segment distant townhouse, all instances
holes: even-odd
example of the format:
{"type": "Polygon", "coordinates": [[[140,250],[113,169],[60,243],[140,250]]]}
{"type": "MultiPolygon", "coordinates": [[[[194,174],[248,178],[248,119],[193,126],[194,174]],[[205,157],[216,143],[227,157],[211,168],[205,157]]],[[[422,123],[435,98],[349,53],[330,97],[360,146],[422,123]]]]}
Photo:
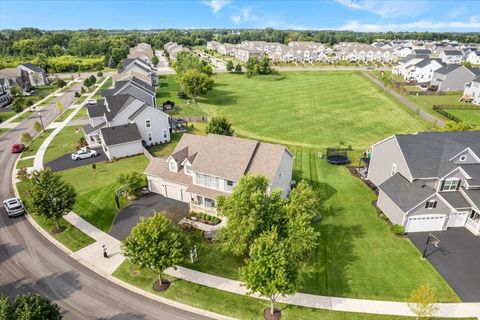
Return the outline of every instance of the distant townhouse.
{"type": "Polygon", "coordinates": [[[251,58],[255,58],[260,59],[264,56],[264,51],[260,50],[261,49],[251,48],[239,47],[235,52],[235,58],[240,61],[245,62],[246,62],[251,58]]]}
{"type": "Polygon", "coordinates": [[[4,79],[0,78],[0,108],[2,108],[8,105],[9,105],[12,100],[12,98],[10,90],[10,83],[8,79],[4,79]]]}
{"type": "Polygon", "coordinates": [[[469,53],[466,58],[467,59],[465,60],[473,65],[480,65],[480,50],[474,50],[469,53]]]}
{"type": "Polygon", "coordinates": [[[93,147],[101,145],[105,153],[109,159],[119,158],[138,154],[143,152],[143,145],[149,145],[170,142],[169,116],[159,109],[151,106],[129,94],[121,94],[117,95],[109,95],[97,100],[95,105],[86,107],[89,118],[89,124],[83,127],[87,143],[93,147]]]}
{"type": "Polygon", "coordinates": [[[430,49],[416,48],[412,50],[412,54],[416,55],[417,56],[421,56],[425,58],[430,58],[432,55],[432,50],[430,49]]]}
{"type": "Polygon", "coordinates": [[[462,65],[456,65],[448,64],[434,71],[432,78],[431,85],[439,87],[437,90],[443,92],[464,90],[465,84],[470,82],[474,79],[480,76],[480,69],[469,69],[462,65]]]}
{"type": "Polygon", "coordinates": [[[441,62],[437,59],[431,59],[425,58],[427,59],[423,59],[416,63],[407,67],[404,76],[405,80],[414,80],[421,83],[431,82],[433,76],[433,72],[439,69],[443,66],[441,62]]]}
{"type": "Polygon", "coordinates": [[[137,58],[133,59],[122,59],[122,67],[118,71],[118,73],[113,76],[113,81],[122,81],[130,77],[135,77],[152,86],[156,86],[158,82],[158,78],[155,72],[149,63],[137,58]]]}
{"type": "Polygon", "coordinates": [[[168,54],[171,60],[176,60],[177,56],[180,52],[190,51],[191,50],[187,48],[177,44],[178,43],[170,42],[164,45],[164,49],[168,54]]]}
{"type": "Polygon", "coordinates": [[[9,81],[9,87],[12,88],[18,86],[21,90],[25,91],[29,91],[32,86],[30,80],[30,76],[28,72],[20,67],[10,68],[0,69],[0,79],[5,79],[9,81]]]}
{"type": "Polygon", "coordinates": [[[150,44],[144,43],[139,43],[134,47],[129,49],[129,53],[127,57],[129,59],[139,59],[143,61],[149,65],[151,64],[151,61],[154,55],[154,52],[151,47],[150,44]]]}
{"type": "Polygon", "coordinates": [[[242,176],[249,174],[256,175],[262,175],[269,179],[269,191],[278,188],[282,190],[282,194],[285,198],[290,191],[294,155],[285,147],[280,145],[261,142],[247,139],[211,134],[204,136],[184,134],[168,159],[152,158],[145,171],[149,190],[169,198],[188,203],[191,211],[199,211],[216,215],[216,197],[221,196],[229,196],[242,176]]]}
{"type": "Polygon", "coordinates": [[[221,43],[216,41],[208,41],[207,44],[207,49],[216,51],[219,45],[221,45],[221,43]]]}
{"type": "Polygon", "coordinates": [[[47,75],[44,69],[38,66],[34,65],[30,63],[24,63],[26,64],[21,64],[19,67],[23,70],[27,72],[29,79],[30,84],[33,86],[43,86],[48,84],[49,82],[47,76],[47,75]]]}
{"type": "Polygon", "coordinates": [[[439,54],[439,58],[441,59],[443,63],[450,64],[460,64],[462,61],[462,54],[460,50],[444,50],[439,54]]]}
{"type": "Polygon", "coordinates": [[[407,233],[418,232],[440,231],[448,228],[461,227],[465,228],[476,235],[480,235],[480,132],[475,130],[470,132],[428,132],[406,135],[395,135],[372,146],[369,151],[370,156],[369,161],[367,179],[377,186],[379,191],[377,205],[392,223],[404,226],[407,233]]]}
{"type": "Polygon", "coordinates": [[[230,56],[234,56],[237,48],[237,45],[226,43],[222,43],[224,44],[220,44],[217,48],[217,52],[223,55],[230,56]]]}

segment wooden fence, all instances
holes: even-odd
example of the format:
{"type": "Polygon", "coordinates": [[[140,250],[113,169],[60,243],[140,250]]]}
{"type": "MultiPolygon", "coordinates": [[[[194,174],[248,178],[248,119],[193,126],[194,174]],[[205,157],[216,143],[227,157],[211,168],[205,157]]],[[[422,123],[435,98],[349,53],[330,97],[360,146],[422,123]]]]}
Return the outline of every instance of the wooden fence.
{"type": "Polygon", "coordinates": [[[446,110],[449,109],[470,110],[480,110],[480,106],[474,105],[434,105],[432,108],[433,110],[451,120],[458,123],[462,121],[463,120],[451,114],[446,110]]]}

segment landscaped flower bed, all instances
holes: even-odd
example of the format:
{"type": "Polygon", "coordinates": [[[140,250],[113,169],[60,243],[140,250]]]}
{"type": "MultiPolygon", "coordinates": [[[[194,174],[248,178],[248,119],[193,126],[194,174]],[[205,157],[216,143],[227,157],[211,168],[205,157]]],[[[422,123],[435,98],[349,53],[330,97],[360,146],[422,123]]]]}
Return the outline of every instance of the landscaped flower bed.
{"type": "Polygon", "coordinates": [[[210,225],[218,225],[221,221],[221,219],[215,216],[210,215],[205,213],[197,212],[190,212],[189,214],[189,218],[195,221],[210,225]]]}

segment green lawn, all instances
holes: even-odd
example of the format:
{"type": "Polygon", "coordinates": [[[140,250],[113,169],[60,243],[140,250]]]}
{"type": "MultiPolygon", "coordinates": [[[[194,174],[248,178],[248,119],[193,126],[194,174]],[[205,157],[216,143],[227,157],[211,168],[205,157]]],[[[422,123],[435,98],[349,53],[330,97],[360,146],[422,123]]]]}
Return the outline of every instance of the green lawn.
{"type": "Polygon", "coordinates": [[[78,98],[75,102],[75,104],[80,104],[84,102],[88,95],[82,95],[82,96],[78,98]]]}
{"type": "Polygon", "coordinates": [[[95,171],[90,165],[83,166],[63,171],[60,172],[65,179],[74,186],[77,192],[77,202],[74,208],[75,212],[100,229],[106,232],[109,230],[117,212],[114,198],[115,192],[120,186],[117,182],[117,178],[120,173],[127,173],[133,171],[143,172],[149,162],[144,155],[134,156],[135,157],[124,158],[114,162],[110,163],[101,162],[96,164],[97,167],[95,171]]]}
{"type": "Polygon", "coordinates": [[[29,144],[29,148],[24,151],[21,156],[24,157],[35,155],[41,145],[48,136],[53,130],[54,129],[49,129],[44,131],[44,132],[40,134],[29,144]]]}
{"type": "Polygon", "coordinates": [[[34,113],[36,112],[34,111],[27,111],[25,112],[15,119],[14,122],[20,122],[28,118],[34,113]]]}
{"type": "Polygon", "coordinates": [[[45,153],[44,158],[44,163],[47,163],[51,161],[56,159],[65,154],[74,152],[77,144],[80,138],[84,136],[82,129],[83,126],[67,126],[59,132],[53,139],[49,145],[45,153]]]}
{"type": "Polygon", "coordinates": [[[58,117],[55,120],[55,122],[62,122],[75,110],[72,108],[68,108],[66,109],[65,109],[63,113],[58,117]]]}
{"type": "Polygon", "coordinates": [[[72,88],[72,87],[76,85],[76,82],[73,82],[63,87],[60,91],[61,92],[66,92],[72,88]]]}
{"type": "Polygon", "coordinates": [[[436,95],[427,95],[421,96],[407,95],[413,102],[417,104],[420,108],[429,113],[445,120],[448,120],[438,113],[432,109],[433,105],[470,105],[463,102],[458,101],[462,95],[462,93],[458,93],[452,92],[453,93],[448,93],[444,95],[434,96],[436,95]]]}
{"type": "Polygon", "coordinates": [[[188,104],[187,100],[178,98],[177,94],[181,90],[175,79],[176,75],[159,75],[159,85],[157,89],[156,96],[156,105],[161,106],[163,102],[167,100],[174,101],[176,105],[176,111],[170,114],[177,115],[202,116],[206,115],[202,109],[200,104],[188,104]]]}
{"type": "MultiPolygon", "coordinates": [[[[262,312],[270,304],[266,301],[223,291],[192,283],[179,279],[168,277],[171,282],[170,288],[164,292],[155,292],[151,287],[157,276],[148,270],[142,270],[137,276],[133,276],[132,272],[140,270],[127,260],[112,274],[116,277],[126,282],[163,297],[203,309],[239,319],[263,319],[262,312]]],[[[282,309],[282,319],[289,320],[389,320],[414,319],[409,317],[392,316],[368,314],[340,312],[294,306],[282,304],[278,304],[275,306],[282,309]]]]}
{"type": "Polygon", "coordinates": [[[50,96],[41,103],[40,104],[39,106],[45,106],[50,104],[57,98],[53,96],[50,96]]]}
{"type": "Polygon", "coordinates": [[[31,159],[19,160],[17,163],[17,164],[16,168],[18,169],[28,167],[33,167],[34,158],[29,158],[31,159]]]}
{"type": "MultiPolygon", "coordinates": [[[[47,219],[42,216],[37,215],[33,213],[31,215],[34,219],[41,227],[52,235],[52,236],[71,250],[76,251],[94,242],[94,240],[82,232],[78,229],[62,218],[60,221],[60,225],[67,228],[61,233],[57,234],[52,234],[51,231],[55,226],[55,222],[47,219]]],[[[26,205],[28,210],[28,195],[29,181],[22,181],[17,184],[18,191],[22,200],[26,205]]]]}
{"type": "MultiPolygon", "coordinates": [[[[358,179],[351,175],[345,167],[331,165],[317,156],[319,150],[296,147],[290,147],[295,154],[294,177],[296,181],[305,180],[318,189],[325,202],[325,207],[322,214],[323,220],[314,226],[321,234],[313,258],[301,269],[301,292],[322,295],[372,299],[405,301],[420,283],[428,282],[436,288],[441,301],[459,301],[456,295],[434,268],[428,262],[420,259],[420,253],[407,238],[399,238],[391,232],[388,224],[377,217],[376,211],[370,203],[376,199],[375,194],[358,179]]],[[[201,238],[194,234],[189,236],[199,249],[199,261],[194,264],[187,263],[186,266],[201,271],[239,280],[238,268],[242,265],[242,261],[220,251],[218,247],[204,243],[201,238]]]]}
{"type": "Polygon", "coordinates": [[[10,130],[11,129],[0,128],[0,136],[1,136],[10,130]]]}
{"type": "MultiPolygon", "coordinates": [[[[148,148],[149,152],[156,157],[168,157],[172,153],[180,139],[183,133],[171,133],[171,139],[170,143],[166,144],[160,144],[152,146],[148,148]]],[[[206,123],[188,123],[188,133],[199,135],[205,135],[206,123]]]]}
{"type": "Polygon", "coordinates": [[[427,123],[359,73],[354,71],[323,71],[319,72],[288,72],[284,80],[274,81],[259,79],[248,79],[244,75],[230,74],[221,74],[214,76],[215,84],[212,90],[194,106],[186,106],[181,112],[187,114],[191,111],[192,115],[198,115],[198,109],[210,116],[223,114],[232,122],[237,133],[242,136],[280,143],[313,147],[337,145],[340,140],[354,147],[365,147],[381,140],[395,133],[411,133],[431,129],[427,123]]]}
{"type": "Polygon", "coordinates": [[[3,122],[4,122],[8,119],[12,117],[17,114],[13,111],[6,111],[4,112],[0,112],[0,123],[3,122]]]}
{"type": "Polygon", "coordinates": [[[74,120],[82,118],[88,118],[87,109],[86,107],[82,107],[78,113],[74,116],[72,120],[74,120]]]}
{"type": "Polygon", "coordinates": [[[101,98],[101,91],[109,89],[112,85],[113,81],[111,77],[109,77],[106,81],[99,89],[93,98],[97,99],[101,98]]]}
{"type": "Polygon", "coordinates": [[[468,109],[463,110],[461,109],[445,109],[447,112],[455,116],[463,121],[464,121],[476,126],[480,126],[480,110],[468,109]]]}

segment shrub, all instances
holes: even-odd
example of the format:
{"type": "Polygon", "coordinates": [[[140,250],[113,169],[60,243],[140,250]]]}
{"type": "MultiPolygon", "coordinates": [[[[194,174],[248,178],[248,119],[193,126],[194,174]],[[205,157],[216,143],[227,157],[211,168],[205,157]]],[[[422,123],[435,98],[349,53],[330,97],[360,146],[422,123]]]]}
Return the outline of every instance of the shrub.
{"type": "Polygon", "coordinates": [[[79,91],[75,92],[74,96],[77,98],[78,98],[82,95],[78,92],[79,91]]]}
{"type": "Polygon", "coordinates": [[[103,76],[103,72],[99,71],[97,74],[98,77],[102,77],[103,76]]]}
{"type": "Polygon", "coordinates": [[[24,181],[29,179],[30,177],[29,173],[28,172],[26,167],[17,170],[17,179],[21,180],[19,181],[24,181]]]}
{"type": "Polygon", "coordinates": [[[405,233],[405,229],[404,226],[398,224],[394,224],[391,228],[391,229],[395,235],[403,235],[405,233]]]}

